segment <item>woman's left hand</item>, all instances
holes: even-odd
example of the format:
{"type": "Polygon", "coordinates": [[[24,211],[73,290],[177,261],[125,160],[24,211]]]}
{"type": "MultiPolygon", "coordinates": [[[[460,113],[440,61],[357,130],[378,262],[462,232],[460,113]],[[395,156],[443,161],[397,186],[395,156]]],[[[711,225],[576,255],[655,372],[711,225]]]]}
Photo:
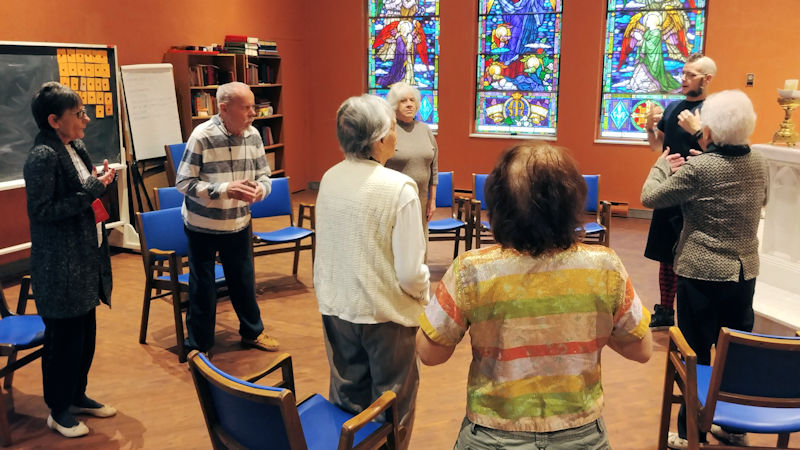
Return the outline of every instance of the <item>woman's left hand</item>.
{"type": "Polygon", "coordinates": [[[436,208],[435,203],[434,201],[429,201],[427,207],[427,221],[429,222],[432,220],[433,214],[436,208]]]}
{"type": "Polygon", "coordinates": [[[113,182],[115,178],[115,169],[109,167],[108,160],[105,158],[103,162],[104,166],[103,171],[98,175],[96,168],[92,168],[92,175],[98,178],[98,180],[102,182],[104,186],[107,186],[113,182]]]}

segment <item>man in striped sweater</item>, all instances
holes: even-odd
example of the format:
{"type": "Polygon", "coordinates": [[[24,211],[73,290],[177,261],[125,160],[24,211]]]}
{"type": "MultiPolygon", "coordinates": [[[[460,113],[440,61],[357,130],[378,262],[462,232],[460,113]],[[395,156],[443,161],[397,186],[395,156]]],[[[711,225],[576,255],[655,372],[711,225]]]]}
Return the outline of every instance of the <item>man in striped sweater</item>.
{"type": "Polygon", "coordinates": [[[255,295],[249,204],[264,199],[271,191],[270,170],[266,160],[260,135],[252,125],[255,114],[254,95],[247,85],[239,82],[232,82],[219,87],[216,94],[220,113],[195,128],[189,139],[177,173],[176,187],[185,195],[182,211],[189,247],[190,280],[189,285],[189,307],[186,318],[188,334],[186,345],[188,351],[195,348],[206,353],[213,345],[216,309],[215,259],[217,252],[223,267],[232,305],[240,321],[241,345],[268,351],[277,351],[279,343],[265,333],[255,295]]]}

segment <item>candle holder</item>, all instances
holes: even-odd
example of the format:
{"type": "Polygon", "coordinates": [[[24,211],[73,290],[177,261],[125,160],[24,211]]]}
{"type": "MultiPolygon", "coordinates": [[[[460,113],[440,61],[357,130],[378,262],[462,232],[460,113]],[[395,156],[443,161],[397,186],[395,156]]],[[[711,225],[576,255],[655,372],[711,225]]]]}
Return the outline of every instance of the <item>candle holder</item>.
{"type": "Polygon", "coordinates": [[[794,124],[791,119],[791,116],[794,109],[800,106],[800,98],[784,97],[779,97],[777,100],[779,105],[785,110],[785,119],[781,122],[779,130],[775,132],[771,143],[774,144],[783,142],[787,144],[787,146],[794,146],[796,142],[800,141],[800,136],[795,129],[794,124]]]}

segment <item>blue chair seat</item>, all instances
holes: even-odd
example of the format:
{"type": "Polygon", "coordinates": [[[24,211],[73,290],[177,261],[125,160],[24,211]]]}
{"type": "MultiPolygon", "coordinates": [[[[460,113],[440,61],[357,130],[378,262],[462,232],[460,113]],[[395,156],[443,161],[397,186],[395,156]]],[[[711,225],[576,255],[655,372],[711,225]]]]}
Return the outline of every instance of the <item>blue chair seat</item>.
{"type": "Polygon", "coordinates": [[[584,231],[585,229],[586,234],[598,233],[604,231],[605,229],[603,226],[595,222],[588,222],[583,225],[584,231]]]}
{"type": "MultiPolygon", "coordinates": [[[[223,268],[220,264],[216,264],[214,269],[215,273],[215,283],[219,286],[225,284],[225,278],[223,268]]],[[[189,273],[184,273],[177,276],[179,283],[189,284],[189,273]]],[[[156,277],[156,279],[166,281],[170,281],[170,276],[166,275],[156,277]]]]}
{"type": "Polygon", "coordinates": [[[40,316],[36,315],[18,315],[16,316],[10,316],[2,319],[2,326],[0,326],[0,343],[13,345],[19,349],[26,349],[41,345],[43,344],[44,332],[45,326],[40,316]]]}
{"type": "Polygon", "coordinates": [[[481,224],[484,230],[491,230],[490,223],[487,221],[481,221],[481,224]]]}
{"type": "Polygon", "coordinates": [[[296,241],[312,235],[313,231],[308,229],[291,226],[279,230],[267,232],[254,232],[253,235],[260,240],[269,243],[283,243],[296,241]]]}
{"type": "MultiPolygon", "coordinates": [[[[298,412],[309,450],[320,449],[332,449],[332,443],[338,442],[342,426],[347,420],[351,419],[354,415],[342,410],[328,401],[318,393],[298,405],[298,412]]],[[[354,446],[359,444],[363,439],[379,428],[382,424],[378,422],[371,422],[355,433],[354,446]]]]}
{"type": "Polygon", "coordinates": [[[428,225],[429,232],[439,232],[452,231],[461,227],[465,226],[465,222],[458,220],[454,218],[445,218],[445,219],[430,221],[428,225]]]}
{"type": "MultiPolygon", "coordinates": [[[[718,401],[715,410],[713,423],[738,430],[759,433],[783,433],[800,431],[800,408],[772,408],[742,405],[718,401]]],[[[705,405],[713,367],[697,364],[697,381],[698,397],[701,404],[705,405]]]]}

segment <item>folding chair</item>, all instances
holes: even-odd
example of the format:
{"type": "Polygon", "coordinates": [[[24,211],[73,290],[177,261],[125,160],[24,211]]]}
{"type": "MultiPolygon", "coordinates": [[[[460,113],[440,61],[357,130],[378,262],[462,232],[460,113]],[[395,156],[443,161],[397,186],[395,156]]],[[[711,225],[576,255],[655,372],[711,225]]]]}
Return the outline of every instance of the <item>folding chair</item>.
{"type": "MultiPolygon", "coordinates": [[[[140,344],[145,344],[148,325],[151,300],[162,299],[172,303],[179,362],[185,362],[184,331],[182,312],[188,305],[188,300],[182,300],[182,294],[188,294],[189,273],[183,273],[183,258],[188,255],[188,240],[185,233],[180,207],[137,213],[141,252],[146,278],[139,339],[140,344]]],[[[215,268],[215,280],[218,298],[227,295],[223,267],[216,263],[215,268]]]]}
{"type": "Polygon", "coordinates": [[[800,384],[797,377],[800,372],[800,337],[768,336],[722,328],[716,346],[715,360],[711,366],[697,364],[697,357],[677,327],[671,327],[663,396],[658,449],[666,449],[672,404],[685,402],[687,438],[690,449],[713,447],[718,448],[735,448],[699,442],[699,432],[709,432],[713,424],[738,432],[778,434],[777,448],[788,448],[789,434],[800,430],[800,384]],[[674,394],[674,386],[678,386],[679,394],[674,394]]]}
{"type": "Polygon", "coordinates": [[[182,206],[184,199],[184,195],[173,186],[169,187],[154,188],[155,209],[168,209],[182,206]]]}
{"type": "Polygon", "coordinates": [[[170,186],[175,186],[176,182],[176,177],[178,168],[186,148],[186,143],[165,145],[166,160],[165,169],[168,182],[170,186]]]}
{"type": "Polygon", "coordinates": [[[293,276],[297,278],[300,251],[310,250],[313,264],[315,253],[315,247],[316,237],[314,229],[315,225],[315,208],[313,204],[300,203],[298,214],[298,226],[294,226],[288,177],[272,178],[271,192],[266,198],[250,205],[252,219],[286,216],[289,222],[289,226],[277,230],[265,232],[254,231],[253,250],[254,257],[294,251],[293,276]],[[309,220],[310,228],[303,228],[305,219],[309,220]],[[310,238],[310,244],[301,244],[305,238],[310,238]]]}
{"type": "Polygon", "coordinates": [[[189,365],[213,447],[217,449],[223,448],[280,450],[285,449],[355,449],[396,448],[398,427],[397,422],[398,417],[395,393],[387,390],[371,405],[357,415],[347,412],[332,404],[317,393],[296,404],[291,357],[286,353],[279,355],[269,367],[259,373],[239,379],[222,371],[211,363],[205,355],[195,350],[189,354],[189,365]],[[281,380],[273,387],[253,383],[278,370],[281,370],[281,380]],[[387,417],[383,421],[377,417],[383,413],[387,417]]]}
{"type": "Polygon", "coordinates": [[[579,231],[584,231],[582,242],[598,244],[609,246],[610,238],[611,210],[611,202],[600,200],[599,191],[600,175],[582,175],[587,185],[587,192],[584,210],[588,213],[595,215],[594,221],[586,222],[579,231]]]}

